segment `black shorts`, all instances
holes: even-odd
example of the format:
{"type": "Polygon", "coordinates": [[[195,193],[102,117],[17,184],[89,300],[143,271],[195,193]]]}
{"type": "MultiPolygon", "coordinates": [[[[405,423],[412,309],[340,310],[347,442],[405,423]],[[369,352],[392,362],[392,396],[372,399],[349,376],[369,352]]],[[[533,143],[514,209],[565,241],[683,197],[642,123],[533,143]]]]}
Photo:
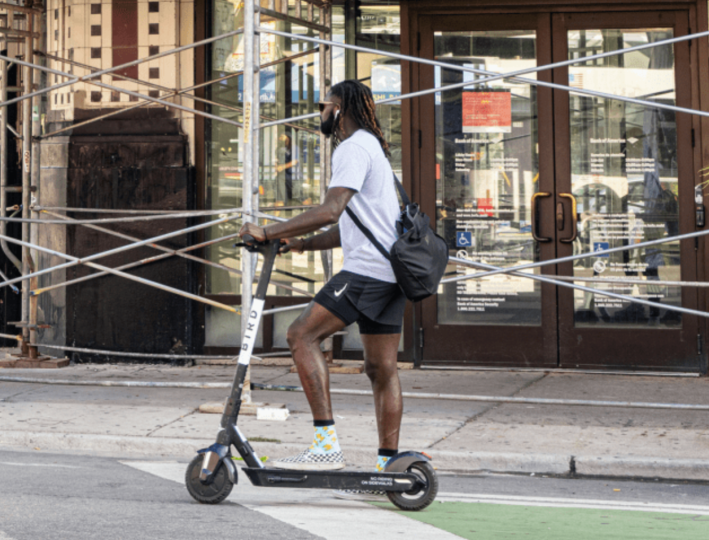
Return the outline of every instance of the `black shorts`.
{"type": "Polygon", "coordinates": [[[406,298],[397,284],[383,281],[345,271],[342,271],[333,277],[315,296],[314,301],[335,315],[347,325],[357,322],[361,334],[396,334],[401,333],[406,298]]]}

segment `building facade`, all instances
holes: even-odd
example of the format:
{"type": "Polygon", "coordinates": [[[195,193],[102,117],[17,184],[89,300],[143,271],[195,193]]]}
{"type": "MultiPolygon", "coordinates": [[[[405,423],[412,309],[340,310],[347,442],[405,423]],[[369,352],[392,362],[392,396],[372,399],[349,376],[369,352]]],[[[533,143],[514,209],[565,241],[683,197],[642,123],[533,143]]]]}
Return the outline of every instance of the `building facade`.
{"type": "MultiPolygon", "coordinates": [[[[647,242],[703,230],[705,155],[709,155],[709,122],[676,108],[708,110],[709,50],[706,38],[653,44],[708,29],[706,1],[613,1],[591,4],[568,0],[487,2],[447,0],[301,2],[262,0],[261,26],[297,35],[319,37],[367,48],[370,52],[329,48],[327,70],[320,69],[323,50],[312,42],[260,33],[261,123],[314,113],[323,88],[352,77],[369,85],[380,104],[376,110],[392,149],[391,165],[450,246],[451,257],[494,267],[526,266],[519,275],[499,274],[471,280],[462,277],[482,270],[451,262],[446,278],[462,278],[441,285],[437,295],[407,308],[399,358],[422,365],[681,371],[706,373],[707,318],[680,309],[708,311],[704,288],[679,283],[707,281],[705,237],[643,246],[647,242]],[[645,305],[565,285],[575,284],[649,302],[645,305]],[[453,66],[412,63],[385,55],[399,53],[453,66]],[[443,91],[397,100],[400,95],[445,86],[443,91]],[[544,264],[555,259],[591,252],[596,256],[544,264]],[[500,72],[523,72],[513,78],[493,78],[500,72]],[[562,62],[555,69],[536,71],[535,67],[562,62]],[[311,9],[311,25],[297,23],[311,9]]],[[[43,133],[74,127],[44,141],[42,205],[77,206],[224,210],[241,206],[242,136],[240,127],[152,104],[134,109],[139,98],[81,83],[49,94],[43,133]],[[108,189],[91,199],[92,173],[100,168],[108,189]],[[87,127],[79,122],[120,109],[122,113],[87,127]],[[141,186],[116,200],[114,184],[141,186]]],[[[46,21],[48,65],[79,75],[241,28],[244,4],[236,0],[72,2],[47,1],[46,21]]],[[[47,342],[194,354],[235,354],[240,346],[238,314],[181,300],[179,309],[167,293],[155,292],[140,324],[159,316],[165,332],[154,343],[121,337],[137,329],[117,322],[98,332],[87,322],[80,340],[66,328],[71,301],[76,314],[96,300],[82,288],[58,291],[42,305],[44,321],[64,320],[43,334],[47,342]]],[[[243,122],[243,37],[237,35],[125,70],[104,80],[131,91],[169,99],[236,122],[243,122]],[[174,98],[174,90],[217,81],[174,98]]],[[[260,130],[259,208],[278,218],[289,218],[319,203],[328,183],[327,152],[315,118],[260,130]]],[[[183,264],[156,270],[155,278],[170,276],[176,285],[227,305],[240,306],[240,251],[231,239],[206,247],[201,255],[222,267],[183,264]]],[[[315,293],[343,263],[339,249],[330,254],[288,254],[278,259],[266,307],[298,305],[315,293]]],[[[299,310],[266,316],[258,338],[257,352],[287,352],[286,331],[299,310]]],[[[95,251],[98,240],[49,231],[43,241],[77,253],[95,251]]],[[[334,340],[335,358],[362,358],[356,324],[334,340]]],[[[237,232],[237,223],[210,228],[183,242],[212,240],[237,232]]],[[[126,302],[125,313],[141,303],[126,302]]]]}
{"type": "MultiPolygon", "coordinates": [[[[438,86],[459,85],[446,91],[378,106],[378,114],[395,149],[391,164],[449,244],[451,256],[500,267],[527,265],[582,253],[633,245],[703,229],[697,210],[704,203],[701,170],[703,163],[702,117],[581,92],[596,91],[668,106],[702,109],[706,98],[702,83],[706,78],[706,39],[682,41],[467,87],[462,84],[486,77],[485,72],[511,72],[652,43],[707,29],[707,2],[534,2],[510,0],[502,3],[413,1],[332,2],[332,40],[449,63],[478,72],[404,62],[380,54],[332,49],[332,83],[354,77],[370,85],[377,100],[438,86]]],[[[653,306],[541,282],[516,274],[442,284],[437,295],[407,310],[401,357],[423,364],[705,371],[705,318],[667,308],[707,309],[702,287],[680,286],[677,282],[704,280],[704,238],[632,249],[525,270],[532,273],[652,302],[653,306]]],[[[317,121],[262,130],[261,205],[286,218],[318,202],[319,167],[317,121]],[[279,169],[286,155],[297,163],[287,175],[279,169]]],[[[319,98],[317,56],[274,68],[272,77],[262,77],[261,102],[264,116],[280,119],[306,113],[319,98]]],[[[240,204],[234,177],[240,166],[238,130],[206,122],[204,153],[197,169],[204,174],[205,206],[213,208],[240,204]]],[[[317,254],[293,254],[278,260],[278,278],[315,292],[324,280],[324,268],[317,254]]],[[[206,313],[205,350],[227,352],[238,345],[237,323],[226,314],[206,313]]],[[[215,47],[205,58],[206,81],[239,68],[239,39],[217,52],[215,47]]],[[[261,34],[262,63],[302,51],[313,44],[261,34]]],[[[227,12],[239,23],[240,3],[218,1],[206,4],[205,36],[223,31],[227,12]]],[[[290,311],[268,319],[261,339],[265,351],[285,349],[285,329],[296,314],[290,311]]],[[[208,294],[238,303],[239,281],[217,271],[204,276],[208,294]]],[[[355,328],[336,340],[336,356],[355,356],[360,348],[355,328]]],[[[238,83],[213,89],[211,96],[239,107],[238,83]]],[[[214,249],[209,256],[226,264],[238,265],[238,251],[225,247],[214,249]]],[[[272,306],[303,302],[296,295],[276,287],[270,297],[272,306]]],[[[312,30],[262,16],[262,20],[285,32],[314,35],[312,30]]],[[[475,272],[472,268],[451,264],[450,277],[475,272]]]]}

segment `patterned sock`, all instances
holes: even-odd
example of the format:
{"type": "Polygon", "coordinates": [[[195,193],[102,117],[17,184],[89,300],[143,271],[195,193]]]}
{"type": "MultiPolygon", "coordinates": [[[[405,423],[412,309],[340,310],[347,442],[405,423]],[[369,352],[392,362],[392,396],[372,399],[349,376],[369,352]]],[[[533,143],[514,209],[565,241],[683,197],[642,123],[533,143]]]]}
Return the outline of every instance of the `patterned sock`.
{"type": "Polygon", "coordinates": [[[310,452],[316,454],[328,454],[337,452],[341,452],[339,441],[336,433],[334,420],[316,420],[314,423],[314,430],[315,430],[313,442],[309,449],[310,452]]]}
{"type": "Polygon", "coordinates": [[[389,460],[398,453],[398,450],[380,448],[378,451],[378,458],[377,463],[375,469],[378,472],[383,472],[386,465],[389,460]]]}

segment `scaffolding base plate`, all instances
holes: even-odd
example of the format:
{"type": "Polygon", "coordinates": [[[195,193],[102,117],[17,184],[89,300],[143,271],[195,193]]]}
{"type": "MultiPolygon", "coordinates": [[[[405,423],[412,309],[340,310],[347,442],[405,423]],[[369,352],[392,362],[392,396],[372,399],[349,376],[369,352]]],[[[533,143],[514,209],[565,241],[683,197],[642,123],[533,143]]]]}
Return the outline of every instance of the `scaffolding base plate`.
{"type": "Polygon", "coordinates": [[[17,355],[13,355],[13,358],[9,358],[4,360],[0,360],[0,368],[33,369],[57,369],[69,366],[70,360],[66,358],[59,359],[44,356],[33,359],[26,357],[20,357],[17,355]]]}
{"type": "MultiPolygon", "coordinates": [[[[280,404],[256,402],[246,403],[242,403],[238,413],[242,415],[256,416],[258,408],[280,409],[284,409],[286,404],[280,404]]],[[[205,403],[199,407],[199,412],[207,414],[223,414],[224,408],[224,403],[218,402],[214,402],[212,403],[205,403]]]]}

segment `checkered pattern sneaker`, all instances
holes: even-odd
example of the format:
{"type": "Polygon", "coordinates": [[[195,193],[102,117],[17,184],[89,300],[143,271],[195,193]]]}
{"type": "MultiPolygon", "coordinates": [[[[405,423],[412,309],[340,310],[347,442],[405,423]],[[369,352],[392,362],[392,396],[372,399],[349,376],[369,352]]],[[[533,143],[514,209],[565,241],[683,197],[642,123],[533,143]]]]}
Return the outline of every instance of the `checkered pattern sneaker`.
{"type": "Polygon", "coordinates": [[[322,471],[339,470],[345,468],[345,460],[342,452],[336,452],[317,454],[306,450],[295,456],[287,457],[273,462],[272,466],[275,468],[291,470],[322,471]]]}
{"type": "Polygon", "coordinates": [[[386,497],[386,492],[382,491],[366,490],[335,490],[333,493],[336,499],[340,499],[367,502],[382,502],[386,497]]]}

